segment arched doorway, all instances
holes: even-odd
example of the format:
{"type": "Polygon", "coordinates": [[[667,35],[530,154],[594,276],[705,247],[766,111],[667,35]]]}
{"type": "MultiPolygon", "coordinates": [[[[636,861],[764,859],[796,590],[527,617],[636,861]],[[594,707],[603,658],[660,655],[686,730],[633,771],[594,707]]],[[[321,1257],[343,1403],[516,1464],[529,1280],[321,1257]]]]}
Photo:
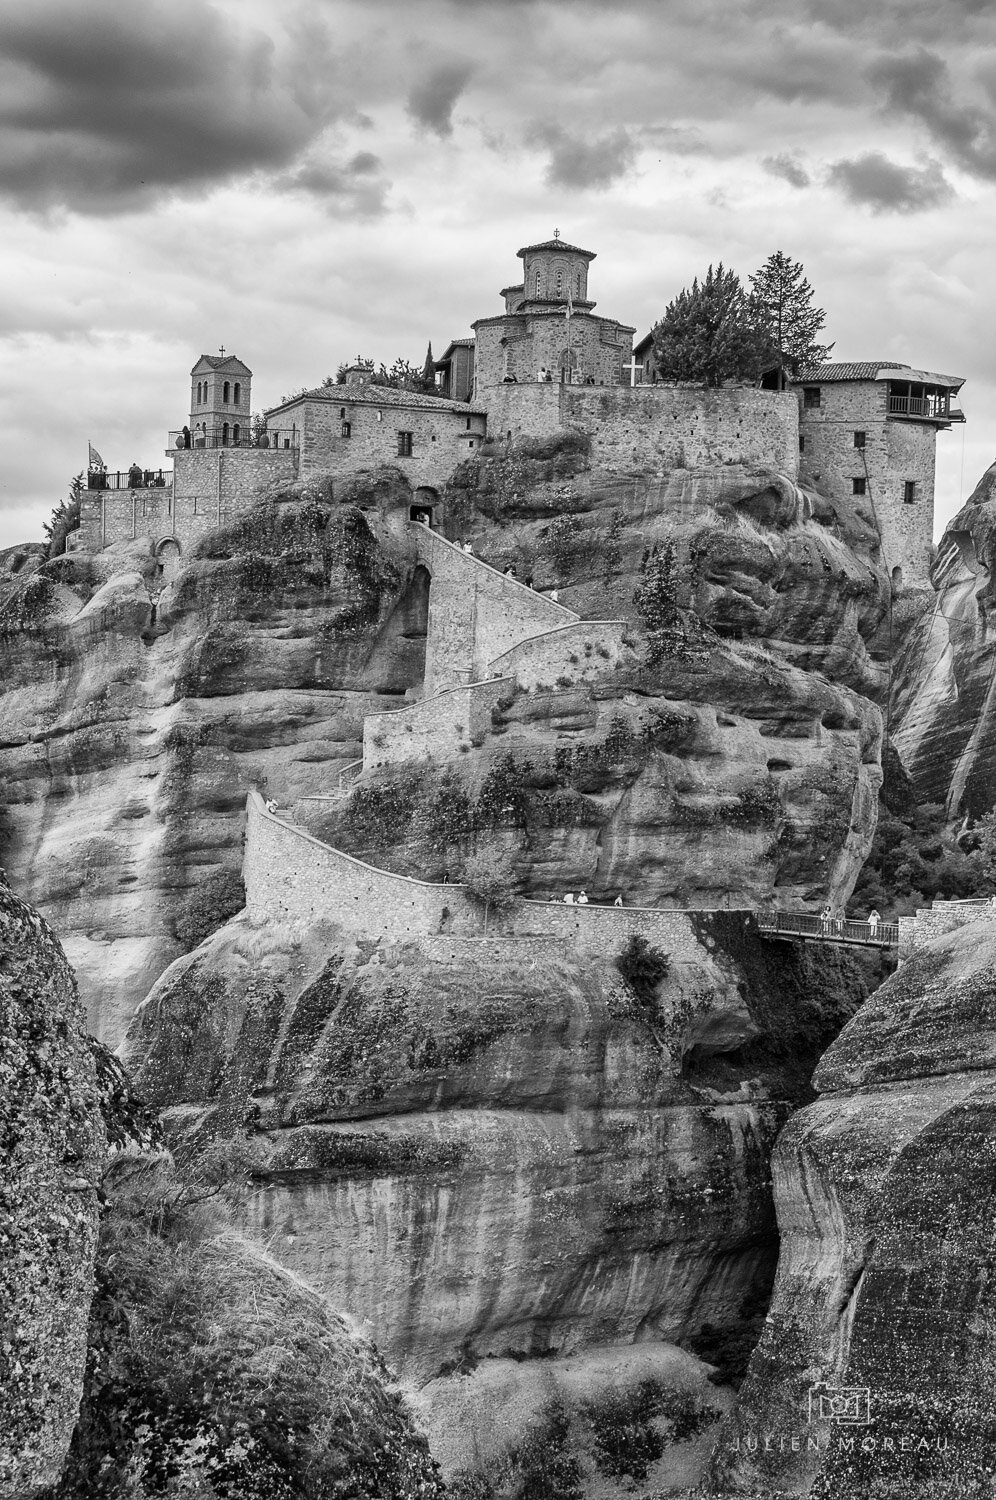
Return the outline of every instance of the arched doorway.
{"type": "Polygon", "coordinates": [[[572,349],[565,349],[560,356],[560,383],[576,383],[579,366],[579,357],[576,351],[572,349]]]}
{"type": "Polygon", "coordinates": [[[159,543],[156,548],[157,568],[157,576],[164,586],[168,584],[179,570],[181,553],[180,545],[175,538],[166,538],[159,543]]]}
{"type": "Polygon", "coordinates": [[[415,490],[409,513],[410,520],[421,520],[431,527],[439,506],[439,496],[438,491],[430,487],[420,487],[415,490]]]}

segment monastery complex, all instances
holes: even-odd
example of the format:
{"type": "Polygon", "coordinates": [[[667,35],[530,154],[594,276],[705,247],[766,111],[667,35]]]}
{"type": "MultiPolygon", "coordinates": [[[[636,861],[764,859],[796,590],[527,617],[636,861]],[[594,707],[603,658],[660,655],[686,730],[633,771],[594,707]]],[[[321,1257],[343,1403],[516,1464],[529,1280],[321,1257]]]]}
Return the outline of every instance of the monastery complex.
{"type": "Polygon", "coordinates": [[[79,529],[67,539],[71,550],[97,551],[119,540],[148,535],[167,574],[198,535],[230,522],[277,482],[330,473],[338,478],[390,464],[404,474],[411,492],[411,510],[445,531],[446,488],[456,469],[489,441],[513,445],[522,438],[577,430],[589,439],[592,467],[612,475],[649,475],[733,465],[768,469],[841,502],[865,504],[881,538],[881,557],[898,585],[927,583],[932,544],[936,433],[965,418],[952,403],[962,379],[886,362],[828,363],[800,372],[787,389],[739,383],[715,389],[659,380],[650,334],[634,346],[635,327],[596,313],[588,282],[595,253],[555,238],[519,249],[522,280],[501,290],[505,310],[475,320],[472,337],[454,339],[436,363],[438,395],[374,384],[365,367],[348,368],[343,383],[303,392],[252,418],[250,367],[231,354],[203,355],[191,370],[189,414],[169,436],[168,467],[111,473],[91,465],[79,529]]]}

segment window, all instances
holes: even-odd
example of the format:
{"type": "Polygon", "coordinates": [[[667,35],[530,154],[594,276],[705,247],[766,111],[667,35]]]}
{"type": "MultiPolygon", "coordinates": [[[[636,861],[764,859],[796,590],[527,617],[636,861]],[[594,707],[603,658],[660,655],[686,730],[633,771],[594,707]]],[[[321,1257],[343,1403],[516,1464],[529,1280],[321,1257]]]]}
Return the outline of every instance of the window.
{"type": "Polygon", "coordinates": [[[804,408],[809,409],[818,409],[821,405],[821,388],[817,387],[804,387],[804,408]]]}
{"type": "Polygon", "coordinates": [[[235,404],[239,404],[240,400],[240,383],[235,381],[233,399],[235,404]]]}
{"type": "Polygon", "coordinates": [[[351,424],[348,420],[341,423],[341,437],[347,439],[351,437],[351,424]]]}
{"type": "Polygon", "coordinates": [[[229,442],[229,425],[226,421],[222,427],[222,445],[227,446],[229,442]]]}
{"type": "Polygon", "coordinates": [[[580,298],[582,294],[582,272],[578,270],[576,278],[576,291],[575,293],[576,297],[580,298]]]}
{"type": "Polygon", "coordinates": [[[232,433],[232,437],[233,445],[238,446],[240,441],[241,431],[240,424],[236,423],[233,428],[232,433]]]}
{"type": "Polygon", "coordinates": [[[468,445],[470,449],[473,449],[475,445],[475,441],[472,437],[469,441],[468,445]]]}
{"type": "Polygon", "coordinates": [[[345,419],[346,415],[346,407],[340,407],[339,413],[340,419],[345,419]]]}
{"type": "Polygon", "coordinates": [[[916,485],[916,480],[908,480],[904,482],[904,491],[903,498],[905,503],[913,503],[917,500],[916,485]]]}
{"type": "Polygon", "coordinates": [[[471,427],[471,420],[469,416],[466,420],[466,430],[470,431],[471,427]]]}
{"type": "Polygon", "coordinates": [[[193,514],[196,516],[198,513],[198,498],[195,496],[193,499],[193,514]]]}
{"type": "Polygon", "coordinates": [[[805,452],[805,446],[806,442],[805,435],[800,434],[798,442],[799,452],[801,454],[805,452]]]}
{"type": "Polygon", "coordinates": [[[864,476],[852,478],[852,495],[864,495],[866,492],[866,480],[864,476]]]}
{"type": "Polygon", "coordinates": [[[398,431],[398,456],[407,457],[412,456],[413,450],[413,434],[409,431],[398,431]]]}
{"type": "Polygon", "coordinates": [[[540,272],[538,269],[535,274],[535,295],[538,297],[540,293],[540,272]]]}
{"type": "Polygon", "coordinates": [[[857,449],[864,449],[866,436],[865,431],[854,431],[853,436],[853,446],[857,449]]]}
{"type": "Polygon", "coordinates": [[[556,274],[556,292],[558,297],[562,295],[563,291],[563,272],[559,269],[556,274]]]}
{"type": "Polygon", "coordinates": [[[228,381],[223,382],[223,403],[228,404],[230,399],[230,385],[228,381]]]}
{"type": "Polygon", "coordinates": [[[383,421],[383,411],[378,409],[377,414],[377,421],[379,422],[383,421]]]}

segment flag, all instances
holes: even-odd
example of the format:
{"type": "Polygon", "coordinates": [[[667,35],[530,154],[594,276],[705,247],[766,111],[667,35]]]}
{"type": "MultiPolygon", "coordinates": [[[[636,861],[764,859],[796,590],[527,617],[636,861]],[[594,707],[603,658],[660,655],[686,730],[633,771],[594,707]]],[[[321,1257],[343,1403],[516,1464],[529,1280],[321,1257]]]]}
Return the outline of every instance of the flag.
{"type": "Polygon", "coordinates": [[[89,443],[89,469],[106,467],[101,456],[92,443],[89,443]]]}

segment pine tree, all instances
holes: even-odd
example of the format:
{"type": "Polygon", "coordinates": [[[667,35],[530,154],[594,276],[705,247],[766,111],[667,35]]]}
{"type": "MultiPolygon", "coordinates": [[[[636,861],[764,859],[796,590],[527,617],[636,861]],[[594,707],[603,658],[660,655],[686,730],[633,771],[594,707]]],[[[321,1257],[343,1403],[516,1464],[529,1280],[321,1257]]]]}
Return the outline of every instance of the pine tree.
{"type": "Polygon", "coordinates": [[[421,385],[424,392],[431,393],[436,390],[435,369],[431,343],[431,339],[428,344],[426,358],[423,368],[421,385]]]}
{"type": "Polygon", "coordinates": [[[804,267],[779,250],[771,254],[762,267],[750,277],[751,298],[758,323],[769,345],[771,362],[789,368],[794,375],[803,365],[820,363],[828,358],[834,347],[817,344],[816,338],[825,325],[826,318],[823,310],[813,305],[813,289],[804,274],[804,267]]]}
{"type": "Polygon", "coordinates": [[[664,379],[703,381],[711,387],[730,379],[756,379],[764,364],[765,343],[752,305],[736,273],[725,269],[721,263],[716,267],[710,266],[701,284],[696,277],[690,289],[685,287],[669,305],[654,331],[654,350],[660,372],[664,379]]]}
{"type": "Polygon", "coordinates": [[[60,501],[53,511],[49,522],[43,523],[43,528],[48,540],[48,557],[53,558],[60,556],[65,552],[67,534],[79,527],[81,515],[81,503],[85,487],[83,475],[81,471],[70,481],[68,497],[60,501]]]}

